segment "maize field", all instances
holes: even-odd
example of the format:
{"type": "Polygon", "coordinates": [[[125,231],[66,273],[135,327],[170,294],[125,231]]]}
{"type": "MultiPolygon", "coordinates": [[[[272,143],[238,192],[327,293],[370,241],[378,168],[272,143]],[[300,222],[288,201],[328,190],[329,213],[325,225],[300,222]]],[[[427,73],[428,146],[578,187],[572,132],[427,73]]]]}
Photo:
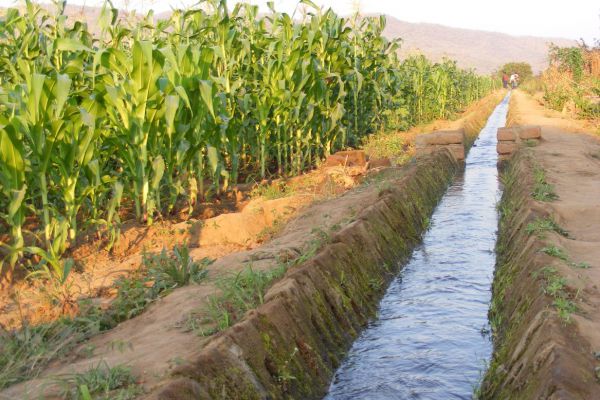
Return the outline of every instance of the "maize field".
{"type": "Polygon", "coordinates": [[[117,239],[122,218],[130,217],[147,224],[186,208],[192,210],[196,203],[227,190],[236,183],[301,173],[335,150],[359,145],[364,137],[378,131],[403,129],[438,118],[448,118],[494,89],[493,80],[459,68],[451,60],[435,64],[418,55],[401,61],[396,54],[400,42],[384,38],[385,18],[340,17],[330,10],[321,10],[304,1],[308,11],[301,17],[275,12],[261,16],[256,6],[240,3],[229,9],[226,1],[211,0],[196,9],[174,11],[168,20],[154,20],[152,13],[141,19],[123,18],[107,2],[98,20],[99,32],[93,32],[82,22],[66,20],[61,2],[54,13],[27,1],[25,9],[9,9],[0,19],[0,234],[5,267],[33,254],[49,265],[59,266],[62,255],[82,232],[97,232],[112,241],[117,239]]]}

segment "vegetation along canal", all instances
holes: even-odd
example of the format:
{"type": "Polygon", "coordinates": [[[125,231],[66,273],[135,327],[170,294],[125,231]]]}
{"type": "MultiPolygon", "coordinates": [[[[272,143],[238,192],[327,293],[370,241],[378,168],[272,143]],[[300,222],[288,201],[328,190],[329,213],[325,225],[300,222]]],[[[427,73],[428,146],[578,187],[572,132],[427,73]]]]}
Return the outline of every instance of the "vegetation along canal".
{"type": "Polygon", "coordinates": [[[496,206],[501,194],[497,171],[496,130],[505,125],[509,99],[508,95],[495,109],[467,158],[465,171],[452,184],[433,215],[430,227],[424,237],[422,245],[415,250],[410,261],[390,286],[380,305],[379,318],[371,323],[354,344],[345,360],[335,375],[326,400],[369,398],[373,399],[471,399],[493,349],[488,334],[487,312],[491,295],[490,289],[496,258],[494,251],[498,218],[496,206]]]}

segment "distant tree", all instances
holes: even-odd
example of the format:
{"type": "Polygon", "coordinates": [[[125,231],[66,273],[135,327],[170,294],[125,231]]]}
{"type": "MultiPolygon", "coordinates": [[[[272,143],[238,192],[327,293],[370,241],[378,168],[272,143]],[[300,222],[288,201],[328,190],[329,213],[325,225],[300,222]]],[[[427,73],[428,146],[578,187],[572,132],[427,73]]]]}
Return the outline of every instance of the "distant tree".
{"type": "Polygon", "coordinates": [[[504,65],[500,68],[499,73],[501,75],[504,73],[510,75],[514,73],[518,73],[521,83],[533,76],[531,65],[525,62],[511,62],[504,65]]]}

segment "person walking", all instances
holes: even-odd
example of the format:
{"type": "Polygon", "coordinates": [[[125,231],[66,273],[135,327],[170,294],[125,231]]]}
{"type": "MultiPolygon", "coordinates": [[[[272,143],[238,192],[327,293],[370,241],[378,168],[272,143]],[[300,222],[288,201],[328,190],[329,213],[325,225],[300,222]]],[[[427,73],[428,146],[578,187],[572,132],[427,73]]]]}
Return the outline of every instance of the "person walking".
{"type": "Polygon", "coordinates": [[[517,77],[516,73],[512,73],[510,77],[510,84],[512,89],[515,89],[517,86],[517,77]]]}
{"type": "Polygon", "coordinates": [[[504,71],[502,75],[502,80],[503,86],[504,88],[508,88],[509,77],[504,71]]]}

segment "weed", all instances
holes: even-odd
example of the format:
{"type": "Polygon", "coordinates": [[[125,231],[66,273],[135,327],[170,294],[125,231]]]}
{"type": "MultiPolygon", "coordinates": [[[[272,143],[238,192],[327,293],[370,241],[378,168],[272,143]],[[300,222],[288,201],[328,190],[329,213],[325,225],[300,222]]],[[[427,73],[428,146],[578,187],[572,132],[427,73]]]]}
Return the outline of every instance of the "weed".
{"type": "Polygon", "coordinates": [[[276,199],[293,195],[295,193],[294,188],[288,185],[283,181],[278,181],[273,183],[266,183],[257,185],[251,192],[251,197],[262,197],[268,200],[276,199]]]}
{"type": "Polygon", "coordinates": [[[35,376],[44,365],[72,349],[74,345],[80,343],[95,334],[112,328],[121,322],[141,314],[149,304],[171,289],[192,282],[198,282],[206,276],[205,266],[209,264],[210,260],[204,259],[198,263],[192,261],[185,247],[175,247],[174,257],[167,257],[164,252],[157,256],[145,256],[148,269],[142,268],[132,276],[119,278],[114,285],[117,290],[116,297],[107,309],[103,310],[89,300],[79,301],[79,315],[72,317],[64,317],[53,322],[32,326],[25,322],[20,330],[10,331],[0,328],[0,388],[10,385],[35,376]]]}
{"type": "Polygon", "coordinates": [[[558,195],[554,191],[554,186],[550,184],[546,180],[545,171],[541,167],[537,166],[534,169],[534,181],[535,181],[533,190],[532,195],[535,200],[547,202],[552,201],[558,199],[558,195]]]}
{"type": "Polygon", "coordinates": [[[567,285],[567,280],[559,275],[554,267],[545,267],[542,269],[546,279],[546,285],[543,292],[553,298],[553,305],[558,311],[560,319],[565,323],[570,323],[571,319],[571,314],[577,311],[576,305],[569,299],[569,295],[566,289],[567,285]]]}
{"type": "Polygon", "coordinates": [[[550,256],[557,258],[561,259],[559,260],[567,261],[569,258],[566,252],[562,249],[556,246],[549,246],[542,248],[540,251],[550,256]]]}
{"type": "Polygon", "coordinates": [[[201,261],[193,261],[186,246],[175,246],[173,250],[173,256],[169,256],[164,248],[159,254],[149,254],[145,253],[143,256],[143,264],[147,268],[149,275],[154,282],[154,286],[158,291],[169,290],[178,287],[184,286],[191,283],[199,283],[206,278],[208,272],[205,268],[215,261],[204,257],[201,261]]]}
{"type": "Polygon", "coordinates": [[[546,279],[551,276],[557,273],[557,269],[554,267],[550,266],[546,266],[536,271],[532,274],[535,279],[537,279],[540,274],[546,279]]]}
{"type": "Polygon", "coordinates": [[[577,263],[573,262],[571,262],[568,264],[572,267],[582,269],[587,269],[591,268],[590,264],[586,262],[581,262],[577,263]]]}
{"type": "Polygon", "coordinates": [[[524,142],[523,142],[526,147],[536,147],[538,145],[538,141],[537,140],[527,139],[528,140],[524,140],[524,142]]]}
{"type": "Polygon", "coordinates": [[[567,282],[565,278],[558,275],[553,275],[547,280],[547,284],[544,290],[545,293],[551,296],[556,298],[562,295],[566,286],[567,282]]]}
{"type": "Polygon", "coordinates": [[[225,329],[231,326],[241,319],[246,312],[264,303],[264,295],[273,282],[283,276],[290,267],[301,264],[313,257],[320,248],[331,240],[329,233],[321,228],[316,228],[311,231],[313,238],[308,244],[306,250],[299,256],[293,260],[281,263],[271,270],[265,271],[256,271],[250,266],[234,276],[223,278],[217,281],[216,285],[221,292],[220,294],[210,297],[206,310],[201,311],[204,318],[200,319],[192,314],[184,324],[187,330],[191,330],[202,336],[208,336],[225,329]],[[211,324],[211,328],[206,328],[205,324],[211,324]]]}
{"type": "Polygon", "coordinates": [[[527,225],[526,230],[527,234],[530,235],[534,234],[540,238],[545,238],[544,232],[553,231],[565,237],[568,237],[568,232],[562,228],[550,217],[544,218],[537,218],[532,222],[527,225]]]}
{"type": "Polygon", "coordinates": [[[291,362],[298,352],[298,348],[294,346],[294,349],[291,354],[287,357],[282,366],[278,367],[277,379],[280,384],[285,388],[289,383],[289,382],[297,379],[291,372],[289,366],[291,362]]]}
{"type": "Polygon", "coordinates": [[[53,359],[71,350],[74,345],[84,340],[99,331],[97,321],[81,318],[70,319],[65,317],[52,322],[33,326],[26,323],[18,330],[10,331],[0,328],[0,389],[31,377],[35,377],[41,368],[53,359]]]}
{"type": "MultiPolygon", "coordinates": [[[[265,271],[256,271],[250,266],[245,269],[234,276],[221,279],[217,283],[217,287],[221,290],[221,294],[210,298],[208,309],[208,314],[205,322],[211,322],[216,324],[216,329],[219,331],[229,327],[242,318],[246,312],[264,303],[264,294],[273,281],[281,277],[287,269],[287,264],[281,264],[273,270],[265,271]]],[[[212,333],[212,329],[208,332],[212,333]]]]}
{"type": "Polygon", "coordinates": [[[370,156],[374,158],[382,158],[386,157],[391,158],[401,157],[409,151],[409,144],[406,139],[405,136],[397,132],[378,132],[363,139],[363,147],[370,156]]]}
{"type": "Polygon", "coordinates": [[[577,311],[577,306],[570,300],[564,297],[559,296],[554,299],[553,305],[557,308],[560,318],[566,323],[570,323],[571,319],[571,314],[577,311]]]}
{"type": "Polygon", "coordinates": [[[47,252],[38,248],[29,248],[29,252],[41,257],[41,261],[32,272],[27,275],[27,280],[40,279],[44,280],[46,284],[42,287],[42,291],[51,306],[59,306],[62,314],[66,314],[75,309],[76,300],[72,289],[72,283],[68,281],[69,276],[75,264],[73,259],[70,258],[62,260],[53,255],[52,251],[47,252]]]}
{"type": "Polygon", "coordinates": [[[281,232],[285,225],[281,218],[278,217],[273,220],[273,224],[271,226],[267,226],[260,231],[257,235],[256,240],[259,243],[263,243],[275,237],[279,233],[281,232]]]}
{"type": "Polygon", "coordinates": [[[141,393],[141,389],[136,383],[135,377],[132,374],[130,368],[120,365],[109,367],[106,362],[102,362],[83,373],[56,377],[54,381],[60,388],[60,394],[62,398],[71,400],[85,400],[92,399],[105,400],[114,399],[125,400],[132,399],[137,395],[141,393]]]}
{"type": "Polygon", "coordinates": [[[152,288],[147,286],[146,277],[139,276],[123,277],[116,281],[115,286],[117,289],[117,295],[110,307],[104,314],[99,316],[101,323],[101,329],[106,330],[112,328],[121,322],[129,319],[141,314],[148,305],[157,298],[159,293],[152,288]]]}
{"type": "Polygon", "coordinates": [[[368,284],[370,288],[374,291],[380,291],[383,286],[384,282],[379,278],[373,278],[369,280],[368,284]]]}

